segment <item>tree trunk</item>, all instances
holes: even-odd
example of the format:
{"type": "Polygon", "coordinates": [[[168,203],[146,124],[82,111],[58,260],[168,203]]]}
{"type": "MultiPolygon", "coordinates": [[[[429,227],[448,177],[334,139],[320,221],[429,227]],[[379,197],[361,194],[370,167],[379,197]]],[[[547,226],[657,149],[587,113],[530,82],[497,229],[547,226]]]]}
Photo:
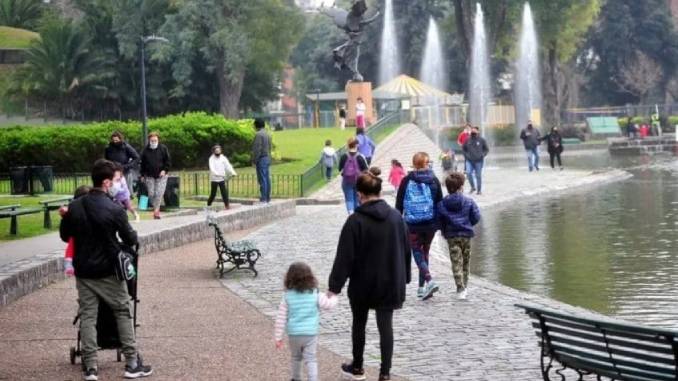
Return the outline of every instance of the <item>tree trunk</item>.
{"type": "Polygon", "coordinates": [[[465,16],[466,11],[463,0],[454,0],[455,15],[456,21],[456,28],[459,36],[461,40],[461,44],[466,58],[467,66],[470,61],[471,53],[471,48],[470,37],[472,33],[468,27],[469,26],[467,22],[468,17],[465,16]]]}
{"type": "Polygon", "coordinates": [[[548,48],[548,58],[545,66],[544,75],[544,81],[542,121],[542,125],[549,127],[555,126],[560,124],[561,105],[561,100],[559,74],[559,64],[557,56],[557,51],[555,47],[548,48]]]}
{"type": "Polygon", "coordinates": [[[219,93],[219,99],[220,111],[226,118],[233,119],[239,119],[239,104],[242,92],[243,84],[245,73],[245,69],[238,69],[238,72],[228,72],[223,64],[218,66],[216,72],[218,77],[219,93]]]}

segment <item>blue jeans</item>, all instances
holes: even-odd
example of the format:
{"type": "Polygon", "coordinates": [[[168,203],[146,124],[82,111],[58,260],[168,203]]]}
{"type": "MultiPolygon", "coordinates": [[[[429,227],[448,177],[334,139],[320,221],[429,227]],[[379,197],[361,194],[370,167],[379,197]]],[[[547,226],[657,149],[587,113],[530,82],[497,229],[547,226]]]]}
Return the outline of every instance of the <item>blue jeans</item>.
{"type": "Polygon", "coordinates": [[[265,202],[270,202],[271,198],[271,181],[269,169],[271,162],[270,157],[261,157],[256,163],[256,167],[257,177],[260,188],[260,201],[265,202]]]}
{"type": "Polygon", "coordinates": [[[535,147],[530,149],[526,149],[529,171],[533,171],[534,169],[539,170],[539,151],[538,147],[535,147]]]}
{"type": "Polygon", "coordinates": [[[325,167],[325,176],[328,181],[330,181],[332,178],[333,167],[325,167]]]}
{"type": "Polygon", "coordinates": [[[482,171],[484,163],[483,159],[479,161],[474,161],[466,160],[466,173],[470,184],[472,189],[481,192],[482,188],[482,171]]]}
{"type": "Polygon", "coordinates": [[[348,184],[342,180],[342,190],[344,194],[345,200],[346,208],[349,214],[352,214],[355,209],[359,206],[359,201],[357,192],[355,184],[348,184]]]}

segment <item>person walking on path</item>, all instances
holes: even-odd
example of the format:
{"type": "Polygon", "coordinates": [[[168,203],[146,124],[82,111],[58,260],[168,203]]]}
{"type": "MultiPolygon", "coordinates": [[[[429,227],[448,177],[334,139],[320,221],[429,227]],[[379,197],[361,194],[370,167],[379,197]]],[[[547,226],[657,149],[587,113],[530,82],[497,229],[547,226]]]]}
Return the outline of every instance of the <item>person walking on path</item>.
{"type": "Polygon", "coordinates": [[[365,128],[360,128],[356,130],[356,137],[358,141],[359,145],[358,144],[359,151],[366,160],[369,166],[371,164],[376,148],[375,144],[370,137],[365,134],[365,128]]]}
{"type": "Polygon", "coordinates": [[[443,199],[441,184],[429,166],[430,162],[428,154],[420,151],[413,156],[413,163],[414,171],[410,172],[403,180],[398,190],[396,201],[396,209],[402,214],[407,225],[410,243],[415,261],[419,270],[418,296],[425,300],[430,299],[439,288],[433,280],[429,267],[429,253],[432,241],[439,226],[436,214],[436,205],[443,199]]]}
{"type": "Polygon", "coordinates": [[[447,150],[442,153],[440,158],[443,170],[446,175],[457,171],[457,166],[455,153],[452,148],[448,148],[447,150]]]}
{"type": "Polygon", "coordinates": [[[118,236],[125,245],[132,246],[137,244],[137,235],[130,225],[125,211],[108,196],[108,192],[112,185],[115,172],[114,162],[102,159],[95,162],[92,173],[93,188],[87,195],[72,201],[60,224],[60,237],[66,243],[72,236],[76,245],[73,260],[78,295],[84,379],[90,381],[98,380],[97,349],[97,319],[99,303],[104,302],[111,308],[117,323],[118,335],[126,362],[124,378],[137,378],[149,376],[153,371],[151,367],[142,364],[137,349],[126,281],[118,279],[115,274],[115,262],[121,247],[118,236]]]}
{"type": "Polygon", "coordinates": [[[136,180],[138,167],[140,161],[140,157],[136,150],[124,140],[124,135],[120,132],[116,131],[111,134],[111,141],[105,150],[104,157],[107,160],[120,164],[123,169],[123,171],[130,195],[134,194],[133,185],[136,180]]]}
{"type": "Polygon", "coordinates": [[[363,100],[360,96],[357,100],[356,107],[356,126],[358,129],[362,129],[366,128],[366,106],[363,101],[363,100]]]}
{"type": "Polygon", "coordinates": [[[533,127],[532,121],[529,121],[527,127],[521,131],[520,138],[523,141],[524,147],[527,153],[528,165],[529,171],[531,172],[534,170],[539,171],[539,146],[541,142],[541,138],[539,130],[533,127]]]}
{"type": "Polygon", "coordinates": [[[349,215],[353,213],[355,209],[359,204],[359,200],[356,186],[358,177],[369,168],[365,159],[358,151],[358,140],[354,138],[350,138],[347,144],[348,148],[348,152],[342,155],[339,161],[339,170],[342,175],[342,190],[344,194],[346,207],[349,215]]]}
{"type": "Polygon", "coordinates": [[[159,134],[156,132],[151,132],[148,137],[149,142],[142,152],[141,157],[141,173],[142,179],[146,186],[149,198],[153,205],[154,211],[153,215],[155,219],[160,219],[160,209],[163,199],[167,183],[168,172],[171,166],[170,154],[166,146],[159,143],[159,134]]]}
{"type": "Polygon", "coordinates": [[[458,146],[462,147],[470,137],[472,128],[471,129],[471,125],[467,123],[464,128],[462,132],[458,135],[457,140],[458,146]]]}
{"type": "Polygon", "coordinates": [[[277,349],[283,348],[283,336],[286,330],[289,340],[289,345],[291,353],[291,366],[292,380],[302,381],[302,360],[306,365],[309,381],[318,381],[318,368],[317,353],[320,313],[321,309],[329,310],[337,306],[337,297],[318,292],[318,283],[311,269],[305,262],[295,262],[289,267],[284,280],[285,293],[280,303],[275,323],[274,335],[277,349]]]}
{"type": "Polygon", "coordinates": [[[337,156],[336,150],[332,146],[331,140],[326,140],[325,145],[321,153],[320,161],[321,161],[325,169],[324,173],[325,177],[328,182],[332,179],[333,170],[335,166],[339,163],[337,156]]]}
{"type": "Polygon", "coordinates": [[[437,206],[441,227],[441,231],[448,243],[450,258],[458,299],[467,299],[469,273],[470,269],[471,239],[474,235],[473,227],[480,221],[480,211],[474,200],[463,195],[464,175],[460,173],[451,173],[445,180],[448,195],[437,206]]]}
{"type": "Polygon", "coordinates": [[[270,203],[271,199],[271,179],[270,175],[271,155],[272,144],[270,135],[265,131],[265,121],[258,117],[254,122],[255,129],[257,130],[254,140],[252,150],[252,161],[256,168],[257,177],[260,189],[260,202],[270,203]]]}
{"type": "Polygon", "coordinates": [[[466,173],[468,177],[471,188],[470,192],[472,193],[477,191],[478,196],[482,194],[482,172],[484,164],[484,158],[489,154],[489,149],[486,140],[480,136],[478,127],[474,127],[471,132],[470,138],[465,142],[462,148],[464,153],[466,173]]]}
{"type": "Polygon", "coordinates": [[[342,104],[340,107],[339,112],[339,119],[340,129],[345,131],[347,114],[346,111],[346,106],[342,104]]]}
{"type": "Polygon", "coordinates": [[[557,159],[558,165],[561,171],[563,167],[561,159],[561,155],[564,149],[562,142],[562,136],[560,135],[558,127],[553,127],[550,133],[543,137],[542,140],[546,140],[547,144],[547,148],[550,158],[550,162],[551,168],[555,170],[555,159],[557,159]]]}
{"type": "Polygon", "coordinates": [[[374,167],[359,177],[357,184],[361,205],[347,220],[342,229],[338,243],[337,252],[329,279],[329,291],[333,294],[339,294],[349,278],[348,295],[353,319],[352,324],[352,362],[341,366],[342,372],[354,380],[365,380],[364,361],[365,331],[369,310],[376,310],[376,318],[380,339],[381,363],[379,380],[383,381],[390,380],[390,371],[393,353],[393,311],[401,308],[406,298],[406,284],[410,283],[411,263],[411,253],[405,225],[400,214],[380,198],[382,186],[379,169],[374,167]]]}
{"type": "Polygon", "coordinates": [[[229,202],[228,183],[229,179],[237,174],[227,157],[222,152],[222,147],[219,145],[215,145],[212,149],[212,154],[209,159],[208,163],[210,172],[210,176],[211,188],[209,197],[207,202],[207,206],[210,207],[216,196],[217,188],[219,188],[225,210],[230,208],[229,202]]]}
{"type": "Polygon", "coordinates": [[[398,160],[394,159],[391,162],[391,168],[389,176],[389,181],[397,192],[403,179],[406,175],[405,171],[401,163],[398,160]]]}

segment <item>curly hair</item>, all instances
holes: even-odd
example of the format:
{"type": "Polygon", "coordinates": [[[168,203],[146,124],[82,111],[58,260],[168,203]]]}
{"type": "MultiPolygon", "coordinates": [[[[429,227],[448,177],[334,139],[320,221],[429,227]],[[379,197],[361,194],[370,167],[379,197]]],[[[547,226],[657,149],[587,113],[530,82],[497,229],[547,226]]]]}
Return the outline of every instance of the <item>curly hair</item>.
{"type": "Polygon", "coordinates": [[[296,262],[291,264],[285,276],[284,285],[286,289],[300,291],[298,292],[303,292],[315,289],[318,287],[318,283],[310,267],[306,263],[300,262],[296,262]]]}

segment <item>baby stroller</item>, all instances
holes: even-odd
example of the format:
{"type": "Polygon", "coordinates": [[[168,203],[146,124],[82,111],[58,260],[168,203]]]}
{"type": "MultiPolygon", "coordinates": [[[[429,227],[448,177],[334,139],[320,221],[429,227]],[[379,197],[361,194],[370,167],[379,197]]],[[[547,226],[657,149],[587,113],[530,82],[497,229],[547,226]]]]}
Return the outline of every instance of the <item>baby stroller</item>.
{"type": "MultiPolygon", "coordinates": [[[[121,344],[119,338],[117,324],[115,317],[110,307],[101,299],[99,302],[96,327],[97,333],[97,341],[99,350],[116,350],[116,358],[119,363],[122,359],[121,344]]],[[[121,244],[121,249],[133,255],[133,264],[136,271],[136,276],[127,281],[128,294],[133,305],[132,311],[133,315],[133,325],[135,332],[137,327],[137,306],[139,302],[137,295],[138,267],[138,244],[133,248],[121,244]]],[[[70,347],[70,361],[75,366],[77,357],[81,357],[81,333],[78,327],[76,346],[70,347]]],[[[78,312],[72,324],[76,325],[80,319],[80,315],[78,312]]]]}

